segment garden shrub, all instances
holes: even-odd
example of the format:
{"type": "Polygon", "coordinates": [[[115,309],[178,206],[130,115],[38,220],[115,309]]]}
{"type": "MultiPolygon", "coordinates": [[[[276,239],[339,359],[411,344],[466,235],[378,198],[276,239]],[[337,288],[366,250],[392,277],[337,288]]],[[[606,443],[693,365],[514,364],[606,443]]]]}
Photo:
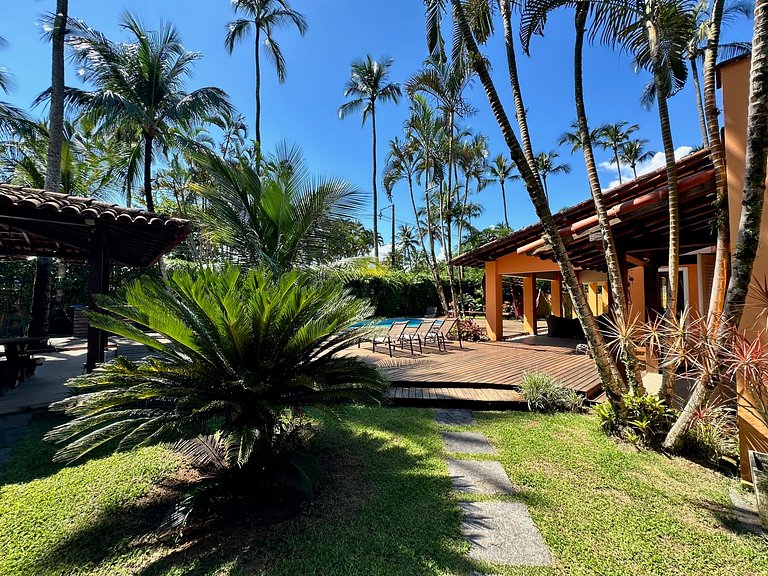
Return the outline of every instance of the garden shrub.
{"type": "Polygon", "coordinates": [[[531,411],[547,413],[553,413],[561,411],[575,411],[579,410],[583,402],[582,398],[573,390],[562,387],[553,377],[541,372],[528,372],[523,375],[520,390],[531,411]]]}
{"type": "Polygon", "coordinates": [[[719,466],[725,458],[735,463],[739,458],[738,432],[735,409],[723,404],[719,405],[710,404],[697,409],[690,427],[683,436],[680,447],[682,451],[693,456],[701,459],[714,466],[719,466]]]}
{"type": "Polygon", "coordinates": [[[618,436],[636,445],[651,447],[659,447],[677,417],[677,412],[667,406],[665,401],[651,394],[637,395],[628,393],[624,398],[626,413],[624,418],[617,414],[612,406],[607,402],[596,406],[593,411],[600,421],[600,425],[606,434],[618,436]]]}
{"type": "Polygon", "coordinates": [[[459,335],[462,341],[471,341],[475,342],[480,341],[485,341],[489,340],[484,328],[479,325],[472,319],[464,319],[462,320],[458,320],[456,326],[449,335],[454,338],[459,335]]]}

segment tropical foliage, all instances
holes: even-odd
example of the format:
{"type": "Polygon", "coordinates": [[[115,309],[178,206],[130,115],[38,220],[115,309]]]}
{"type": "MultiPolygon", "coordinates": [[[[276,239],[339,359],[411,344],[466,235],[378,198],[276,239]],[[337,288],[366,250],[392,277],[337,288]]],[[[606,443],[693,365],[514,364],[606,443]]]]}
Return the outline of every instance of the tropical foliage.
{"type": "MultiPolygon", "coordinates": [[[[90,324],[147,345],[153,354],[136,362],[120,357],[87,375],[68,382],[79,394],[51,406],[75,418],[53,429],[46,438],[63,445],[54,456],[56,461],[73,462],[112,440],[118,451],[161,443],[175,446],[195,466],[205,471],[204,487],[230,482],[246,487],[273,480],[268,473],[278,470],[298,470],[301,486],[308,487],[307,455],[302,454],[305,410],[310,407],[323,407],[343,399],[373,401],[387,384],[377,368],[353,358],[335,355],[368,333],[369,328],[354,325],[372,314],[368,304],[352,296],[336,282],[317,282],[310,273],[294,271],[277,276],[263,268],[246,272],[232,266],[219,271],[174,272],[166,282],[136,281],[126,289],[124,298],[102,297],[97,300],[104,312],[89,312],[90,324]]],[[[183,523],[189,510],[185,505],[175,519],[183,523]]]]}

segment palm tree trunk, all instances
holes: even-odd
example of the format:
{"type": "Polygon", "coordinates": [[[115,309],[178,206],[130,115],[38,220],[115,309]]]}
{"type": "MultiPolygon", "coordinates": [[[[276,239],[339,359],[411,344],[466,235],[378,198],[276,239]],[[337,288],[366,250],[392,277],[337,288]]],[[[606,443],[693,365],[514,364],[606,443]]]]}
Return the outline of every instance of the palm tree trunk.
{"type": "MultiPolygon", "coordinates": [[[[425,209],[427,220],[427,234],[429,246],[429,254],[425,251],[425,255],[430,269],[440,305],[442,310],[446,313],[448,312],[448,303],[445,294],[440,276],[436,258],[432,216],[431,211],[429,193],[429,186],[430,182],[429,167],[430,151],[429,146],[425,146],[425,187],[424,191],[425,203],[425,209]]],[[[420,226],[414,199],[413,194],[411,194],[412,203],[417,225],[420,226]]],[[[423,245],[423,236],[420,232],[420,237],[423,245]]]]}
{"type": "Polygon", "coordinates": [[[503,205],[505,226],[508,230],[510,228],[509,224],[506,198],[504,180],[500,180],[500,181],[503,205]]]}
{"type": "Polygon", "coordinates": [[[377,187],[377,134],[375,110],[375,102],[372,100],[371,107],[372,131],[372,164],[373,168],[372,175],[373,217],[374,255],[377,264],[379,260],[378,237],[378,210],[377,187]]]}
{"type": "Polygon", "coordinates": [[[623,183],[621,171],[621,167],[619,157],[618,151],[618,147],[614,145],[613,147],[614,157],[615,162],[617,167],[617,171],[619,183],[620,186],[623,183]]]}
{"type": "Polygon", "coordinates": [[[68,14],[68,0],[57,0],[57,5],[52,38],[52,61],[49,124],[49,133],[45,181],[45,190],[58,193],[60,187],[61,179],[61,161],[63,142],[64,105],[65,77],[64,56],[66,29],[68,14]]]}
{"type": "MultiPolygon", "coordinates": [[[[765,191],[766,165],[768,158],[768,0],[758,0],[755,5],[754,28],[752,51],[745,174],[742,207],[731,275],[726,294],[719,329],[719,335],[725,335],[728,326],[739,327],[748,290],[752,277],[753,267],[758,248],[765,191]]],[[[697,382],[689,400],[664,441],[664,447],[672,447],[689,426],[698,407],[706,402],[717,383],[715,378],[697,382]]],[[[718,11],[723,9],[714,5],[713,10],[713,21],[719,25],[718,11]]],[[[707,79],[705,62],[705,100],[708,106],[706,83],[707,79]]],[[[716,126],[709,125],[710,138],[716,126]]],[[[716,48],[711,55],[716,59],[716,48]]]]}
{"type": "Polygon", "coordinates": [[[532,171],[538,176],[535,165],[535,157],[532,148],[527,121],[527,112],[525,108],[519,83],[514,46],[514,40],[511,22],[511,0],[501,0],[499,4],[503,23],[506,53],[510,83],[512,90],[516,119],[518,123],[520,134],[520,141],[524,155],[532,171]]]}
{"type": "MultiPolygon", "coordinates": [[[[581,4],[576,7],[575,24],[576,34],[574,54],[574,92],[578,124],[589,184],[599,224],[606,263],[609,284],[615,305],[613,310],[618,326],[626,326],[629,321],[629,312],[620,261],[606,208],[604,203],[595,161],[585,107],[583,88],[583,44],[588,12],[587,4],[581,4]]],[[[634,348],[630,345],[621,354],[624,361],[630,388],[642,394],[644,390],[641,372],[639,368],[634,348]]]]}
{"type": "Polygon", "coordinates": [[[391,207],[392,209],[391,239],[391,265],[394,270],[396,263],[395,238],[396,234],[395,225],[395,204],[393,198],[391,207]]]}
{"type": "Polygon", "coordinates": [[[759,243],[762,211],[764,202],[766,173],[766,159],[768,155],[768,0],[758,0],[755,5],[754,30],[750,78],[750,90],[748,120],[748,131],[744,188],[738,235],[733,256],[732,274],[729,282],[724,305],[723,317],[734,327],[740,324],[747,293],[752,277],[752,271],[759,243]]]}
{"type": "Polygon", "coordinates": [[[713,280],[710,296],[708,314],[708,321],[719,323],[723,308],[730,265],[730,227],[728,207],[728,188],[723,143],[720,136],[719,114],[716,97],[716,71],[722,15],[724,8],[724,0],[713,0],[712,13],[704,64],[704,125],[708,129],[707,139],[710,158],[713,164],[715,174],[716,196],[715,202],[717,213],[716,220],[717,230],[716,251],[713,280]]]}
{"type": "Polygon", "coordinates": [[[446,251],[446,262],[448,271],[450,292],[456,314],[458,317],[460,304],[457,297],[454,268],[452,262],[453,255],[452,250],[451,208],[453,197],[453,156],[454,134],[454,115],[452,111],[449,116],[448,157],[448,186],[445,205],[444,218],[444,238],[445,242],[444,247],[446,251]],[[445,216],[447,212],[447,219],[445,216]]]}
{"type": "MultiPolygon", "coordinates": [[[[61,184],[61,167],[63,140],[65,75],[64,56],[66,29],[68,14],[68,0],[57,0],[56,12],[52,37],[52,55],[48,143],[46,159],[46,171],[44,185],[45,190],[51,192],[59,192],[61,184]]],[[[49,326],[49,312],[51,297],[53,261],[51,257],[37,257],[28,332],[29,336],[44,336],[48,334],[49,326]]]]}
{"type": "MultiPolygon", "coordinates": [[[[660,128],[665,157],[668,192],[669,226],[667,303],[665,313],[669,322],[676,318],[677,308],[680,240],[679,235],[680,220],[678,196],[677,170],[667,102],[666,83],[657,44],[656,27],[650,22],[647,27],[649,45],[651,50],[654,78],[656,89],[660,128]]],[[[665,369],[663,375],[663,393],[667,401],[671,404],[674,394],[674,369],[665,369]]]]}
{"type": "Polygon", "coordinates": [[[608,397],[621,417],[625,414],[623,399],[626,386],[618,369],[607,351],[606,345],[591,311],[582,288],[559,233],[540,182],[529,164],[512,128],[489,73],[487,66],[479,51],[466,19],[461,0],[451,0],[453,9],[458,21],[459,30],[464,40],[471,58],[472,65],[477,73],[483,86],[492,111],[515,163],[525,183],[530,197],[543,228],[546,241],[551,246],[570,297],[579,314],[579,318],[592,352],[603,385],[608,397]]]}
{"type": "MultiPolygon", "coordinates": [[[[705,114],[704,101],[703,103],[698,71],[698,67],[695,55],[691,55],[689,59],[691,70],[691,74],[695,91],[699,123],[702,136],[702,143],[705,147],[710,145],[708,134],[707,120],[705,114]]],[[[706,61],[705,63],[705,76],[706,74],[706,61]]],[[[705,84],[706,82],[706,75],[705,77],[705,84]]]]}
{"type": "Polygon", "coordinates": [[[153,137],[151,134],[145,134],[144,170],[144,193],[147,212],[154,212],[154,204],[152,192],[151,172],[153,137]]]}
{"type": "Polygon", "coordinates": [[[633,171],[633,175],[634,179],[638,179],[637,178],[636,164],[632,164],[631,167],[633,171]]]}
{"type": "Polygon", "coordinates": [[[261,30],[257,24],[255,27],[255,46],[254,50],[255,68],[255,125],[254,138],[259,147],[258,153],[261,154],[260,146],[261,142],[260,131],[260,113],[261,109],[260,94],[261,77],[260,68],[260,55],[259,51],[260,45],[260,34],[261,30]]]}

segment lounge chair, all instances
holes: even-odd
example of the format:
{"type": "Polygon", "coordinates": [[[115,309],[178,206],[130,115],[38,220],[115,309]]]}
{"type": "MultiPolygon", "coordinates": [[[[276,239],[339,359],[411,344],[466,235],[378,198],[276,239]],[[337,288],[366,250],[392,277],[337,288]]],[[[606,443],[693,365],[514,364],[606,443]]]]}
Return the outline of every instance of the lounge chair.
{"type": "MultiPolygon", "coordinates": [[[[455,317],[450,319],[445,319],[440,325],[433,328],[425,337],[425,344],[427,340],[431,340],[435,341],[438,347],[438,350],[446,351],[446,342],[448,333],[456,327],[457,320],[455,317]]],[[[461,348],[463,348],[460,333],[457,332],[458,340],[461,348]]]]}
{"type": "Polygon", "coordinates": [[[393,323],[386,334],[381,336],[377,336],[372,339],[373,352],[375,353],[377,344],[386,344],[388,348],[389,354],[391,356],[396,345],[399,341],[408,325],[408,321],[399,321],[393,323]]]}
{"type": "Polygon", "coordinates": [[[427,335],[432,331],[437,320],[427,320],[419,323],[414,330],[406,331],[402,334],[400,340],[402,350],[406,341],[410,344],[411,354],[414,354],[413,345],[414,340],[418,342],[419,348],[419,352],[422,353],[423,349],[423,342],[427,335]]]}

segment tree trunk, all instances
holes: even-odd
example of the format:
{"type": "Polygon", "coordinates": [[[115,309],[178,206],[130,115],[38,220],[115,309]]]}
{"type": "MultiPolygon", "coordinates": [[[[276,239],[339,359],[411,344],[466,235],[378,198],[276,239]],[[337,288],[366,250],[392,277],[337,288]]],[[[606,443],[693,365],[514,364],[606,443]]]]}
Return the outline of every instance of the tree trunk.
{"type": "MultiPolygon", "coordinates": [[[[576,7],[575,24],[576,31],[574,55],[574,91],[577,119],[591,194],[593,199],[601,233],[601,237],[606,263],[608,279],[614,304],[613,311],[618,326],[626,326],[630,323],[629,312],[621,265],[606,208],[604,203],[595,161],[585,107],[583,88],[583,44],[588,12],[588,5],[582,4],[576,7]]],[[[641,373],[633,346],[629,346],[622,352],[630,388],[640,394],[644,393],[641,373]]]]}
{"type": "Polygon", "coordinates": [[[507,206],[504,181],[502,178],[500,181],[503,205],[505,227],[508,229],[510,228],[509,224],[507,206]]]}
{"type": "Polygon", "coordinates": [[[63,140],[65,73],[64,58],[66,29],[68,14],[68,0],[57,0],[56,12],[52,37],[52,62],[49,119],[49,135],[47,153],[46,173],[44,186],[47,191],[58,192],[61,184],[61,161],[63,140]]]}
{"type": "MultiPolygon", "coordinates": [[[[698,69],[695,55],[690,55],[689,59],[691,70],[691,74],[695,92],[699,124],[702,137],[702,145],[706,146],[710,145],[708,134],[707,119],[705,115],[705,109],[701,91],[698,69]]],[[[705,60],[705,84],[706,82],[706,71],[707,65],[705,60]]]]}
{"type": "Polygon", "coordinates": [[[529,164],[512,128],[489,73],[487,66],[479,51],[466,19],[461,0],[451,0],[454,13],[457,18],[459,30],[464,40],[471,58],[472,65],[477,73],[483,86],[492,111],[508,147],[512,159],[518,167],[544,231],[544,238],[551,246],[569,294],[578,311],[580,321],[585,333],[607,396],[621,416],[625,413],[623,396],[626,391],[626,386],[618,369],[607,351],[606,345],[569,258],[550,209],[540,182],[529,164]]]}
{"type": "MultiPolygon", "coordinates": [[[[61,165],[63,141],[65,74],[64,59],[66,29],[68,14],[68,0],[57,0],[52,41],[52,54],[48,142],[46,158],[46,171],[44,185],[45,190],[51,192],[59,192],[61,185],[61,165]]],[[[51,298],[53,259],[49,257],[37,257],[36,262],[36,269],[30,313],[30,321],[28,332],[29,336],[47,336],[49,328],[49,311],[51,298]]]]}
{"type": "Polygon", "coordinates": [[[391,239],[391,264],[393,270],[396,265],[395,239],[396,234],[395,225],[395,206],[393,198],[391,207],[392,209],[391,239]]]}
{"type": "Polygon", "coordinates": [[[145,134],[144,170],[144,193],[147,212],[155,212],[152,191],[151,172],[152,158],[153,136],[150,134],[145,134]]]}
{"type": "Polygon", "coordinates": [[[371,108],[372,130],[372,164],[373,168],[372,175],[373,216],[374,253],[374,256],[377,263],[379,262],[378,233],[378,210],[377,187],[377,134],[375,110],[375,101],[371,101],[371,108]]]}
{"type": "Polygon", "coordinates": [[[738,235],[733,256],[732,270],[724,305],[723,317],[733,326],[738,326],[741,321],[744,305],[752,277],[752,271],[759,243],[762,212],[764,201],[766,173],[766,159],[768,155],[768,0],[758,0],[755,5],[754,30],[750,78],[750,89],[745,174],[743,196],[738,235]]]}
{"type": "Polygon", "coordinates": [[[531,169],[538,178],[532,146],[527,121],[527,112],[525,108],[519,83],[519,79],[516,62],[516,56],[514,48],[514,40],[511,23],[511,0],[501,0],[499,4],[503,23],[506,53],[510,84],[512,91],[516,118],[520,133],[520,141],[524,155],[531,169]]]}
{"type": "Polygon", "coordinates": [[[260,44],[260,35],[261,31],[258,25],[255,25],[255,47],[254,51],[255,67],[255,125],[254,138],[259,147],[258,153],[261,154],[260,119],[260,109],[261,111],[260,94],[261,77],[260,68],[260,56],[259,52],[260,44]]]}
{"type": "Polygon", "coordinates": [[[427,219],[427,234],[429,246],[429,254],[424,245],[424,236],[421,232],[421,228],[417,213],[414,196],[412,190],[412,183],[409,179],[409,184],[411,188],[411,197],[414,214],[420,234],[420,237],[430,271],[431,273],[441,308],[446,314],[448,311],[448,304],[440,277],[435,252],[432,219],[429,195],[429,185],[430,181],[429,172],[429,147],[425,145],[425,188],[424,192],[425,200],[425,208],[427,219]]]}
{"type": "Polygon", "coordinates": [[[449,279],[449,286],[455,314],[459,315],[459,304],[456,290],[454,268],[452,262],[453,255],[452,246],[451,208],[453,197],[453,155],[454,133],[454,115],[452,111],[449,116],[448,157],[448,186],[444,204],[443,218],[444,232],[444,248],[446,255],[446,261],[449,279]]]}
{"type": "Polygon", "coordinates": [[[618,147],[615,145],[613,146],[614,158],[617,168],[617,172],[620,186],[623,183],[621,171],[621,167],[619,157],[618,151],[618,147]]]}

